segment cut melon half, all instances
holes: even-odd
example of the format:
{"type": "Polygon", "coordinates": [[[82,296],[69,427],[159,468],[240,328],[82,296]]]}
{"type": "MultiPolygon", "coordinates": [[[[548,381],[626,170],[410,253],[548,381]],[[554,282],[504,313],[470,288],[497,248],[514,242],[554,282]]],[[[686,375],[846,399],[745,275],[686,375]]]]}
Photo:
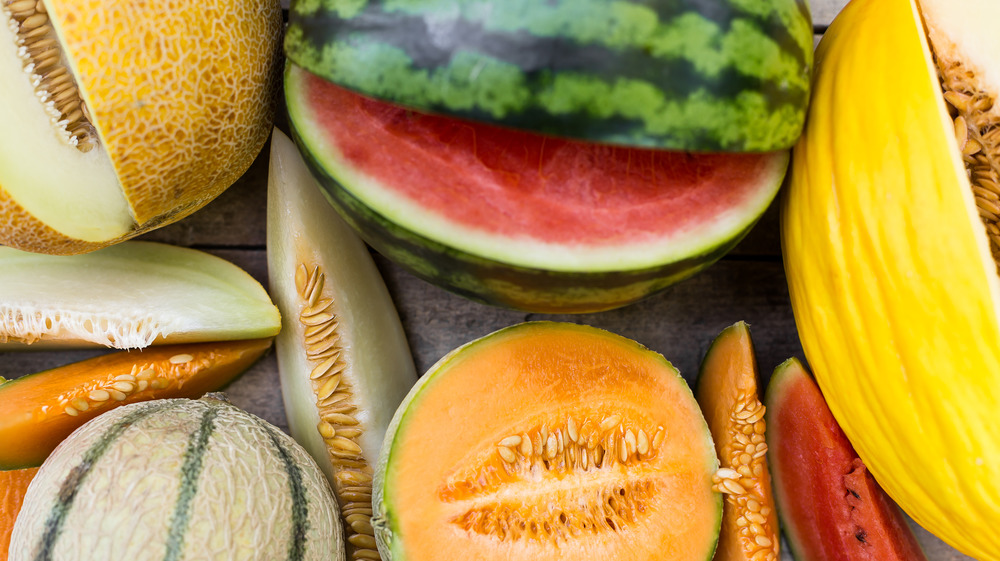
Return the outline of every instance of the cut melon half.
{"type": "Polygon", "coordinates": [[[420,380],[397,411],[387,434],[374,484],[375,528],[383,559],[414,561],[449,559],[508,560],[709,561],[716,546],[721,514],[721,497],[711,489],[718,462],[707,425],[687,384],[663,357],[626,338],[583,325],[540,322],[506,328],[456,349],[440,360],[420,380]]]}
{"type": "Polygon", "coordinates": [[[180,1],[165,10],[159,3],[119,2],[112,0],[6,0],[0,4],[0,164],[0,244],[36,252],[65,254],[87,252],[179,219],[202,207],[238,179],[257,155],[270,130],[277,82],[281,12],[278,0],[226,2],[180,1]]]}
{"type": "Polygon", "coordinates": [[[24,252],[10,248],[0,248],[0,348],[10,350],[43,346],[47,343],[66,345],[102,345],[121,349],[140,348],[153,344],[231,340],[273,337],[280,329],[280,314],[261,284],[240,268],[225,260],[201,251],[152,242],[131,241],[83,255],[55,256],[24,252]]]}
{"type": "Polygon", "coordinates": [[[536,311],[592,311],[624,305],[692,275],[719,259],[748,232],[776,195],[788,164],[788,151],[753,154],[704,154],[619,147],[567,140],[420,113],[357,95],[290,64],[286,70],[285,91],[293,132],[305,156],[333,202],[374,248],[422,277],[461,294],[494,304],[536,311]]]}
{"type": "Polygon", "coordinates": [[[341,506],[349,559],[372,559],[377,553],[371,521],[372,476],[384,435],[397,406],[418,378],[399,318],[387,289],[366,246],[324,199],[322,193],[291,140],[276,129],[272,135],[268,195],[267,240],[270,287],[285,321],[276,344],[282,391],[291,434],[315,459],[328,478],[341,506]]]}

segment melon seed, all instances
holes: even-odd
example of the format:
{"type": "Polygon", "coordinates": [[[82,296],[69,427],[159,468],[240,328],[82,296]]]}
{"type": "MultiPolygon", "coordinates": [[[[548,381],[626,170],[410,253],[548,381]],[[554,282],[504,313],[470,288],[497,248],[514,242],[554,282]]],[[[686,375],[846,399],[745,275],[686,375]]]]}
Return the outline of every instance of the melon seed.
{"type": "MultiPolygon", "coordinates": [[[[371,521],[371,469],[357,440],[363,433],[359,420],[353,413],[356,409],[351,385],[342,377],[345,366],[335,303],[331,294],[324,292],[325,274],[318,265],[310,268],[302,262],[295,270],[295,283],[300,301],[299,323],[304,327],[304,345],[307,363],[311,366],[310,379],[320,419],[317,429],[327,445],[327,451],[334,469],[334,493],[342,507],[341,514],[347,529],[348,553],[351,559],[380,559],[376,549],[371,521]]],[[[499,446],[501,456],[506,456],[505,449],[514,457],[513,451],[503,446],[499,446]]]]}

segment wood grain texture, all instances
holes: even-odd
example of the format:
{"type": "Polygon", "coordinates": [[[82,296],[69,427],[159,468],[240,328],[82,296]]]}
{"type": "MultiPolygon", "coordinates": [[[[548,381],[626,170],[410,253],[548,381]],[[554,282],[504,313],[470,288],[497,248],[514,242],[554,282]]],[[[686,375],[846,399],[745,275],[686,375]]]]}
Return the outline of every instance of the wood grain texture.
{"type": "MultiPolygon", "coordinates": [[[[772,205],[753,231],[730,254],[708,270],[642,302],[617,310],[584,316],[529,314],[476,304],[435,287],[415,277],[376,254],[375,259],[399,311],[419,373],[424,371],[450,350],[466,342],[520,321],[551,320],[585,323],[629,337],[666,356],[690,383],[694,383],[698,367],[712,339],[725,327],[740,320],[749,322],[765,384],[773,368],[790,356],[803,357],[791,309],[781,261],[777,205],[772,205]]],[[[245,176],[208,206],[182,221],[144,236],[148,239],[207,250],[240,265],[266,286],[265,209],[268,146],[245,176]]],[[[269,354],[225,389],[234,403],[287,431],[274,354],[269,354]]],[[[0,376],[11,378],[104,353],[98,349],[54,352],[0,353],[0,376]]],[[[931,561],[969,560],[918,527],[918,537],[931,561]]],[[[812,0],[811,5],[815,27],[822,32],[847,0],[812,0]]],[[[792,560],[785,547],[782,560],[792,560]]]]}

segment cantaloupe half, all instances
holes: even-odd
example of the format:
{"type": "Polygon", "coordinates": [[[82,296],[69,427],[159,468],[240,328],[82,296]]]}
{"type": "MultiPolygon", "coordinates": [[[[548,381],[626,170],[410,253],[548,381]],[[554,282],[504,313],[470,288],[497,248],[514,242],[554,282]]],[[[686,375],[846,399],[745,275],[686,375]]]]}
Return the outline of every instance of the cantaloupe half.
{"type": "Polygon", "coordinates": [[[248,168],[270,132],[278,67],[281,12],[277,0],[126,2],[114,0],[6,0],[0,4],[0,244],[37,252],[66,254],[89,251],[179,219],[202,207],[234,182],[248,168]]]}
{"type": "Polygon", "coordinates": [[[587,326],[539,321],[507,328],[465,345],[445,356],[423,376],[397,411],[385,440],[374,485],[375,530],[382,559],[414,561],[452,559],[502,560],[709,561],[716,546],[721,513],[721,496],[711,489],[718,462],[706,422],[687,384],[665,358],[625,338],[587,326]]]}

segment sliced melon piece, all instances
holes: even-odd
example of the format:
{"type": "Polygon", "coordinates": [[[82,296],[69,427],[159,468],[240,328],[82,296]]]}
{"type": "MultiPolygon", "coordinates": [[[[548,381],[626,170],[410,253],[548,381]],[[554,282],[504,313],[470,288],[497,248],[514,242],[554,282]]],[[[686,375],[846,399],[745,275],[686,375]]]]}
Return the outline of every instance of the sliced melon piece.
{"type": "Polygon", "coordinates": [[[151,242],[132,241],[83,255],[53,256],[23,252],[12,248],[0,248],[0,343],[18,343],[2,346],[6,350],[16,350],[37,342],[69,345],[94,344],[124,349],[145,347],[151,344],[230,340],[269,337],[276,335],[280,328],[280,316],[263,287],[247,273],[230,262],[201,251],[151,242]]]}
{"type": "Polygon", "coordinates": [[[771,489],[771,480],[767,460],[765,409],[759,398],[757,366],[753,344],[747,323],[739,322],[723,330],[710,347],[702,363],[697,386],[696,395],[713,435],[721,466],[716,478],[716,488],[726,495],[719,544],[714,561],[776,561],[780,555],[780,538],[777,512],[771,489]]]}
{"type": "Polygon", "coordinates": [[[371,521],[372,474],[384,436],[395,409],[418,379],[405,335],[387,289],[364,243],[324,199],[317,182],[310,174],[291,139],[276,129],[272,136],[268,194],[267,240],[270,287],[285,321],[276,344],[283,397],[291,434],[306,448],[327,475],[342,508],[349,560],[378,558],[371,521]]]}
{"type": "Polygon", "coordinates": [[[226,2],[181,0],[165,11],[159,3],[123,3],[112,0],[7,0],[0,4],[0,226],[0,243],[28,251],[80,254],[177,220],[204,206],[243,174],[263,145],[271,126],[280,61],[281,12],[278,0],[226,2]]]}
{"type": "Polygon", "coordinates": [[[18,470],[0,471],[0,561],[8,561],[8,556],[10,540],[16,518],[21,508],[28,487],[39,468],[27,468],[18,470]]]}
{"type": "Polygon", "coordinates": [[[848,561],[926,561],[926,558],[900,510],[884,492],[868,471],[834,418],[819,388],[799,361],[793,358],[776,367],[766,392],[769,456],[774,474],[774,487],[785,536],[796,561],[826,561],[832,559],[848,561]]]}
{"type": "Polygon", "coordinates": [[[438,116],[421,114],[354,94],[290,64],[286,71],[285,88],[292,130],[307,160],[337,208],[375,249],[423,278],[458,293],[487,303],[540,312],[585,312],[626,305],[705,269],[738,243],[766,209],[778,191],[788,163],[788,151],[753,154],[707,154],[617,147],[555,138],[438,116]]]}
{"type": "Polygon", "coordinates": [[[141,351],[116,352],[25,376],[0,384],[0,401],[4,406],[0,413],[0,470],[40,465],[56,446],[74,430],[96,416],[121,405],[154,399],[183,397],[196,398],[221,388],[249,367],[271,347],[270,338],[261,339],[163,346],[141,351]]]}
{"type": "Polygon", "coordinates": [[[708,561],[716,547],[722,499],[712,488],[712,478],[719,466],[707,424],[687,384],[664,358],[633,341],[589,326],[538,321],[509,327],[462,346],[445,356],[422,377],[398,410],[387,433],[374,485],[375,534],[384,559],[413,561],[451,559],[495,559],[708,561]]]}

